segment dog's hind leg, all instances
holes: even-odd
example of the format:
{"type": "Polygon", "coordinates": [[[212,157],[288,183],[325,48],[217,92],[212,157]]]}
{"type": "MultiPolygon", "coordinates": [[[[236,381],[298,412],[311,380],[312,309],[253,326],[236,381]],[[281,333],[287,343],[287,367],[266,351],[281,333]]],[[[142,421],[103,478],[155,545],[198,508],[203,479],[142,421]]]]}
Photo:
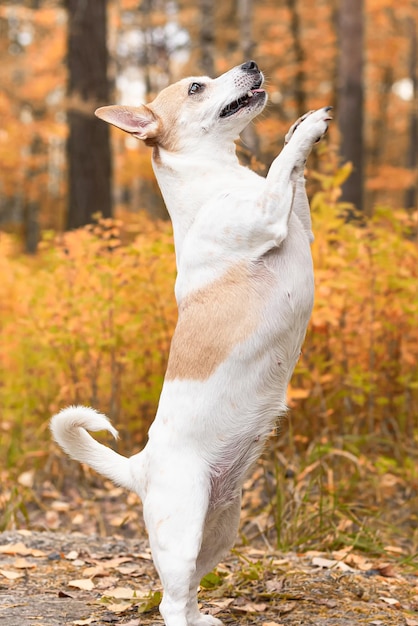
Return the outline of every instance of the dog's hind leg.
{"type": "Polygon", "coordinates": [[[202,577],[213,569],[235,542],[239,524],[241,505],[241,496],[240,492],[228,507],[213,511],[208,513],[201,547],[196,565],[196,572],[191,584],[187,615],[189,626],[219,626],[223,623],[218,619],[210,615],[206,615],[199,612],[197,597],[197,589],[202,577]]]}
{"type": "Polygon", "coordinates": [[[160,607],[166,626],[191,626],[187,616],[191,587],[196,577],[197,561],[201,547],[209,498],[210,482],[202,462],[194,456],[192,459],[186,452],[181,456],[171,454],[170,459],[165,462],[163,453],[157,466],[149,467],[147,494],[143,501],[144,513],[153,559],[163,585],[163,597],[160,607]]]}

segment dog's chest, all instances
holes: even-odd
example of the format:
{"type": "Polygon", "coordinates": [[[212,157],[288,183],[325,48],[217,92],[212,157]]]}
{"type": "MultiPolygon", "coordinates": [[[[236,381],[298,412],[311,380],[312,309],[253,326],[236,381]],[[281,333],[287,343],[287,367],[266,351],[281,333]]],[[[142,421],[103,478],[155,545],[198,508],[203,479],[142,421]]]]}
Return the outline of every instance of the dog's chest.
{"type": "MultiPolygon", "coordinates": [[[[222,274],[200,288],[195,288],[180,300],[178,322],[172,343],[166,379],[187,378],[204,380],[210,377],[221,364],[231,359],[231,369],[236,368],[238,375],[243,361],[256,364],[260,357],[271,353],[281,359],[285,369],[290,367],[300,348],[313,305],[313,272],[309,241],[296,222],[289,225],[289,233],[282,245],[257,259],[249,257],[230,263],[222,274]]],[[[182,286],[187,284],[188,275],[179,276],[182,286]]]]}

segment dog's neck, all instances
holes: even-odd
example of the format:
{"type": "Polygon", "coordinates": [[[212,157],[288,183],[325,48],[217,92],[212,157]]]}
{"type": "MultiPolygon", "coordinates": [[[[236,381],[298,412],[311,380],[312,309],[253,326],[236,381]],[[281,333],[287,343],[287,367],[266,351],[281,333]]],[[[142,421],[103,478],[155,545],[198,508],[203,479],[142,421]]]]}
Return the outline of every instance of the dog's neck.
{"type": "Polygon", "coordinates": [[[153,147],[152,165],[169,214],[172,221],[173,227],[177,261],[180,257],[184,238],[201,207],[211,198],[219,194],[225,193],[225,180],[237,180],[237,171],[239,170],[238,179],[244,182],[247,176],[252,178],[254,173],[240,164],[236,154],[236,146],[232,141],[226,144],[213,146],[205,144],[188,153],[178,152],[169,152],[158,146],[153,147]]]}

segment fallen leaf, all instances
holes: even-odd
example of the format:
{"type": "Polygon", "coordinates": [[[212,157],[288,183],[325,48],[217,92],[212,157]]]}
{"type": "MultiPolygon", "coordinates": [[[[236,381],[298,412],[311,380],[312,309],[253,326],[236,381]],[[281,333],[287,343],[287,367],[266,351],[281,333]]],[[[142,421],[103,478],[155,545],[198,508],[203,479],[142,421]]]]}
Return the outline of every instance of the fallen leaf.
{"type": "Polygon", "coordinates": [[[110,575],[105,576],[107,577],[100,578],[100,577],[95,581],[96,585],[96,589],[103,590],[105,590],[116,587],[120,581],[119,581],[118,577],[110,575]]]}
{"type": "Polygon", "coordinates": [[[58,512],[51,510],[47,510],[45,516],[45,520],[48,527],[48,528],[57,529],[60,525],[60,518],[58,512]]]}
{"type": "Polygon", "coordinates": [[[321,606],[325,606],[328,608],[335,608],[338,604],[339,603],[335,600],[326,598],[321,599],[315,600],[315,603],[321,606]]]}
{"type": "Polygon", "coordinates": [[[109,575],[109,571],[108,573],[103,566],[99,565],[98,566],[90,567],[84,569],[82,573],[83,577],[90,578],[97,576],[103,577],[109,575]]]}
{"type": "Polygon", "coordinates": [[[238,606],[234,606],[232,610],[242,612],[249,613],[259,613],[263,612],[267,609],[267,605],[264,603],[258,603],[248,602],[248,603],[238,606]]]}
{"type": "Polygon", "coordinates": [[[79,554],[78,552],[79,551],[73,550],[66,554],[65,557],[66,559],[72,561],[76,560],[77,559],[79,554]]]}
{"type": "Polygon", "coordinates": [[[339,561],[344,560],[349,556],[352,550],[352,547],[346,547],[339,550],[335,550],[332,552],[332,556],[337,560],[339,561]]]}
{"type": "Polygon", "coordinates": [[[418,620],[416,619],[406,618],[406,626],[418,626],[418,620]]]}
{"type": "Polygon", "coordinates": [[[305,556],[311,558],[315,557],[319,557],[323,555],[323,552],[316,550],[309,550],[304,553],[305,554],[299,553],[298,552],[298,556],[305,556]]]}
{"type": "MultiPolygon", "coordinates": [[[[136,553],[132,556],[135,558],[144,559],[142,560],[147,560],[151,561],[152,559],[151,553],[143,552],[139,552],[141,553],[136,553]]],[[[131,558],[130,560],[132,560],[131,558]]]]}
{"type": "Polygon", "coordinates": [[[85,579],[81,579],[73,580],[68,582],[68,585],[74,587],[87,591],[89,591],[95,588],[95,585],[91,579],[87,578],[85,579]]]}
{"type": "Polygon", "coordinates": [[[106,610],[110,611],[114,613],[121,613],[126,611],[127,610],[132,608],[132,604],[124,602],[125,603],[114,603],[106,604],[106,610]]]}
{"type": "Polygon", "coordinates": [[[381,576],[386,577],[396,577],[396,573],[393,564],[388,563],[384,563],[376,566],[376,569],[381,576]]]}
{"type": "Polygon", "coordinates": [[[146,613],[158,607],[161,602],[162,598],[162,593],[159,591],[155,592],[151,592],[148,595],[138,607],[138,613],[146,613]]]}
{"type": "Polygon", "coordinates": [[[393,598],[385,597],[379,597],[379,600],[381,600],[391,606],[400,607],[400,603],[397,599],[393,598]]]}
{"type": "Polygon", "coordinates": [[[223,581],[223,577],[220,576],[214,572],[210,572],[202,578],[200,582],[200,586],[206,589],[212,589],[216,587],[221,585],[223,581]]]}
{"type": "Polygon", "coordinates": [[[284,578],[280,578],[282,579],[268,580],[266,583],[266,590],[270,593],[275,593],[283,591],[284,582],[284,578]]]}
{"type": "Polygon", "coordinates": [[[131,588],[123,587],[117,587],[106,591],[106,597],[121,599],[130,599],[138,597],[136,591],[131,588]]]}
{"type": "Polygon", "coordinates": [[[226,608],[232,604],[234,600],[233,598],[225,598],[227,599],[219,600],[211,600],[210,604],[220,609],[222,609],[226,608]]]}
{"type": "Polygon", "coordinates": [[[119,567],[115,568],[117,572],[123,575],[138,576],[142,574],[143,573],[143,569],[138,566],[133,564],[131,565],[127,564],[129,565],[123,565],[119,567]]]}
{"type": "Polygon", "coordinates": [[[279,623],[272,621],[268,621],[270,622],[264,622],[263,621],[262,626],[283,626],[283,623],[279,623]]]}
{"type": "Polygon", "coordinates": [[[24,487],[33,488],[35,472],[34,470],[28,470],[30,471],[26,471],[19,475],[17,479],[18,483],[24,487]]]}
{"type": "Polygon", "coordinates": [[[114,527],[121,527],[126,523],[127,519],[126,515],[114,515],[110,520],[110,525],[114,527]]]}
{"type": "Polygon", "coordinates": [[[30,554],[30,549],[27,548],[23,542],[17,542],[19,543],[2,545],[0,547],[0,553],[5,554],[13,555],[18,554],[24,556],[30,554]]]}
{"type": "Polygon", "coordinates": [[[122,564],[128,562],[130,562],[134,559],[131,557],[126,557],[120,556],[122,557],[117,557],[102,562],[103,567],[110,568],[115,568],[122,564]]]}
{"type": "Polygon", "coordinates": [[[326,569],[337,569],[343,571],[353,571],[355,570],[342,561],[338,561],[321,557],[314,557],[312,560],[312,565],[326,569]]]}
{"type": "Polygon", "coordinates": [[[278,605],[278,611],[281,615],[289,613],[295,609],[296,607],[296,603],[294,602],[283,602],[278,605]]]}
{"type": "Polygon", "coordinates": [[[0,574],[4,577],[9,580],[15,580],[19,578],[24,577],[24,574],[20,572],[15,572],[13,571],[0,569],[0,574]]]}
{"type": "Polygon", "coordinates": [[[46,556],[45,552],[41,550],[28,548],[23,542],[19,542],[15,544],[8,544],[0,546],[0,553],[4,554],[13,555],[26,556],[41,557],[46,556]]]}
{"type": "Polygon", "coordinates": [[[384,549],[385,551],[396,554],[404,554],[404,550],[401,548],[397,546],[392,546],[388,545],[390,546],[385,546],[384,549]]]}
{"type": "Polygon", "coordinates": [[[73,622],[72,623],[76,626],[84,626],[90,624],[94,621],[95,621],[95,618],[91,617],[84,620],[77,620],[73,622]]]}
{"type": "Polygon", "coordinates": [[[360,555],[355,554],[351,554],[345,558],[345,562],[346,564],[362,571],[366,571],[373,568],[373,564],[365,557],[360,555]]]}
{"type": "Polygon", "coordinates": [[[69,511],[70,508],[70,504],[62,501],[56,500],[51,503],[50,506],[53,511],[60,512],[65,512],[69,511]]]}
{"type": "Polygon", "coordinates": [[[13,563],[13,567],[17,569],[32,569],[37,567],[36,564],[32,563],[28,561],[23,557],[16,559],[13,563]]]}

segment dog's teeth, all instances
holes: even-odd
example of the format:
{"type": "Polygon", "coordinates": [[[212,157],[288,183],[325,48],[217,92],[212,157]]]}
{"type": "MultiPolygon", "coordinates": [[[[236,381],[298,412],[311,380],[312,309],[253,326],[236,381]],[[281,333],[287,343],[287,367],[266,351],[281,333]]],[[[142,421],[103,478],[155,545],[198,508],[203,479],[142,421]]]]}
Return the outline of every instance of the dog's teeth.
{"type": "Polygon", "coordinates": [[[251,98],[252,96],[253,98],[253,94],[252,91],[248,91],[247,94],[247,96],[251,98]]]}

